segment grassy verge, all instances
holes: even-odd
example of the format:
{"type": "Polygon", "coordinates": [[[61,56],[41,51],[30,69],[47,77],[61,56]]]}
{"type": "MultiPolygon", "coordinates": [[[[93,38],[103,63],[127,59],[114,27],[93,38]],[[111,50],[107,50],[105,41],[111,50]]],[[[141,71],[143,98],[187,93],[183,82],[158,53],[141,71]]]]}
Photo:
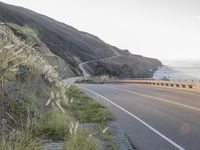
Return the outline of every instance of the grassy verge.
{"type": "Polygon", "coordinates": [[[115,142],[114,136],[111,129],[109,128],[105,133],[101,135],[101,139],[104,141],[106,141],[106,147],[111,150],[118,150],[119,149],[119,145],[115,142]]]}
{"type": "Polygon", "coordinates": [[[63,104],[63,106],[71,115],[82,123],[104,123],[115,120],[112,114],[106,107],[95,101],[79,89],[76,87],[72,86],[67,90],[67,94],[69,99],[69,104],[67,105],[63,104]]]}
{"type": "MultiPolygon", "coordinates": [[[[99,141],[106,141],[106,147],[112,150],[116,150],[117,148],[116,144],[113,141],[112,135],[112,131],[109,129],[104,132],[103,131],[107,126],[110,121],[114,120],[113,115],[103,106],[89,97],[83,92],[73,86],[66,90],[66,95],[69,101],[68,103],[61,102],[61,106],[65,109],[65,114],[61,111],[56,106],[51,107],[41,114],[39,118],[32,118],[29,122],[22,125],[22,129],[17,130],[14,134],[11,132],[5,136],[4,132],[0,132],[0,149],[5,149],[5,147],[9,150],[26,150],[30,147],[30,150],[38,150],[42,149],[41,144],[42,141],[37,139],[57,141],[64,141],[64,150],[99,150],[101,146],[99,141]],[[79,124],[86,123],[94,123],[100,126],[96,129],[90,129],[82,128],[79,124]],[[32,122],[35,124],[32,126],[32,122]],[[28,125],[28,130],[26,129],[28,125]]],[[[12,105],[15,108],[19,108],[23,107],[22,105],[18,106],[20,104],[16,103],[12,105]]],[[[26,110],[23,112],[27,112],[26,110]]]]}
{"type": "Polygon", "coordinates": [[[65,114],[64,114],[58,110],[54,109],[52,109],[43,114],[38,122],[38,128],[37,130],[38,136],[44,139],[54,140],[58,141],[61,140],[65,140],[69,134],[69,124],[71,120],[69,116],[65,114]]]}
{"type": "Polygon", "coordinates": [[[104,143],[104,147],[107,149],[113,150],[117,150],[118,149],[118,145],[115,140],[112,131],[108,126],[109,122],[114,121],[115,119],[111,112],[104,106],[99,103],[88,96],[82,91],[76,87],[72,86],[67,90],[68,100],[69,98],[69,103],[68,105],[64,104],[61,105],[66,109],[69,114],[78,120],[82,123],[93,124],[99,125],[96,129],[92,131],[92,135],[104,143]]]}
{"type": "Polygon", "coordinates": [[[79,129],[76,134],[74,134],[70,135],[69,139],[65,142],[64,150],[98,150],[100,149],[98,141],[93,139],[90,135],[92,133],[88,130],[84,129],[79,129]]]}

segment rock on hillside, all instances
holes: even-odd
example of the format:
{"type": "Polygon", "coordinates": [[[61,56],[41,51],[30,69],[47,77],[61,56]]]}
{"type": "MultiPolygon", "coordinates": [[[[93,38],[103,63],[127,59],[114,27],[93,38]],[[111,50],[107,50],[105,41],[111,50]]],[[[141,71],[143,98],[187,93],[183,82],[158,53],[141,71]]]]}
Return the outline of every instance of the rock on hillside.
{"type": "MultiPolygon", "coordinates": [[[[119,75],[125,77],[129,76],[134,77],[134,75],[137,71],[134,70],[134,73],[130,72],[132,68],[135,64],[135,62],[142,62],[137,64],[137,68],[140,68],[141,72],[147,72],[153,68],[145,67],[143,66],[154,66],[153,70],[156,70],[161,65],[160,61],[153,59],[133,55],[127,52],[111,46],[106,43],[97,37],[88,33],[80,31],[70,26],[52,19],[43,15],[41,15],[30,10],[20,7],[10,5],[0,2],[0,22],[12,23],[24,27],[28,27],[32,29],[39,38],[49,49],[52,53],[58,56],[64,60],[67,64],[75,76],[81,75],[81,71],[77,65],[81,62],[98,59],[109,57],[115,55],[119,52],[122,56],[121,59],[118,59],[117,62],[112,62],[115,60],[109,62],[109,66],[115,66],[107,70],[112,70],[112,72],[118,72],[120,66],[127,65],[128,69],[126,74],[122,73],[115,73],[115,75],[119,75]],[[116,63],[118,64],[116,67],[116,63]],[[128,59],[125,58],[128,57],[128,59]]],[[[90,69],[93,74],[101,74],[103,73],[108,74],[105,72],[106,68],[103,69],[104,71],[100,71],[92,65],[90,69]]],[[[68,74],[64,71],[63,72],[64,74],[68,74]]],[[[65,75],[65,77],[71,77],[66,75],[65,75]]]]}

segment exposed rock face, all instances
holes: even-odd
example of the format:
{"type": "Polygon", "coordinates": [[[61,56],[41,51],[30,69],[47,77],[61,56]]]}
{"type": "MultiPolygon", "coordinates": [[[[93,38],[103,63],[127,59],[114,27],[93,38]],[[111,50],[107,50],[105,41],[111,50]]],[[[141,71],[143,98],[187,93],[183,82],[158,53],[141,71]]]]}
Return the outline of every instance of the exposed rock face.
{"type": "MultiPolygon", "coordinates": [[[[109,45],[97,37],[88,33],[82,32],[70,26],[57,21],[43,15],[38,14],[30,10],[20,7],[5,4],[0,2],[0,22],[12,23],[21,26],[27,26],[32,29],[39,38],[48,48],[51,52],[64,60],[68,67],[68,69],[61,71],[65,78],[73,76],[78,76],[81,74],[81,70],[79,69],[78,64],[85,61],[100,59],[113,56],[117,53],[122,56],[102,62],[97,62],[89,64],[89,69],[91,74],[95,75],[104,74],[108,74],[117,76],[122,77],[150,77],[152,74],[152,72],[162,65],[161,62],[155,59],[147,58],[140,56],[134,55],[130,53],[126,50],[124,51],[110,45],[109,45]],[[68,74],[69,68],[72,73],[68,74]]],[[[64,62],[57,62],[57,64],[62,63],[64,62]]]]}

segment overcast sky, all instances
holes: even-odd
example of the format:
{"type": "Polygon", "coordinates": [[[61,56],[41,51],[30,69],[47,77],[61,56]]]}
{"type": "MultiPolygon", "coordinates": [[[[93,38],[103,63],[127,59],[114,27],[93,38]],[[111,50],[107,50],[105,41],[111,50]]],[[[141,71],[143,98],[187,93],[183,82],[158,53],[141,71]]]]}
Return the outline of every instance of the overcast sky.
{"type": "Polygon", "coordinates": [[[127,49],[134,53],[161,59],[200,59],[200,0],[1,0],[7,3],[18,5],[25,7],[63,22],[80,30],[85,31],[98,36],[106,42],[122,49],[127,49]]]}

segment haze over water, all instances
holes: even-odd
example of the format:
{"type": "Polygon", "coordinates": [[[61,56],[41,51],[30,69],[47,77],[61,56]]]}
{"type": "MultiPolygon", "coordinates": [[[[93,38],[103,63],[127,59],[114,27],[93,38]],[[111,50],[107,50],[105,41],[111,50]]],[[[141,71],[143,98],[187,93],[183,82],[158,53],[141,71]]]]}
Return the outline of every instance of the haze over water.
{"type": "Polygon", "coordinates": [[[200,60],[169,60],[167,61],[163,61],[163,63],[164,67],[162,67],[154,73],[153,79],[161,79],[165,78],[170,79],[192,80],[200,80],[200,60]]]}

